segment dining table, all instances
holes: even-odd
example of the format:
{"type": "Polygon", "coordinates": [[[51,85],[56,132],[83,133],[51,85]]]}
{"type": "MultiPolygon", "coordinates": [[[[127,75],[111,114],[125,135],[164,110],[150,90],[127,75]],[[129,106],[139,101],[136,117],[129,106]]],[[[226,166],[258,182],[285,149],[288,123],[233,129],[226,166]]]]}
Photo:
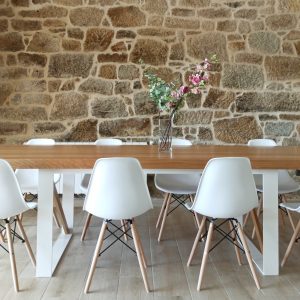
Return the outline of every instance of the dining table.
{"type": "Polygon", "coordinates": [[[36,264],[36,277],[51,277],[72,237],[74,221],[74,174],[80,172],[87,173],[91,172],[97,159],[112,157],[133,157],[139,160],[143,169],[146,174],[168,173],[183,174],[193,172],[201,172],[210,159],[218,157],[249,157],[254,174],[262,174],[263,178],[263,249],[262,253],[251,244],[251,250],[254,261],[261,272],[265,275],[279,275],[279,234],[278,211],[278,169],[300,169],[300,146],[292,146],[258,147],[243,145],[198,145],[173,147],[171,151],[159,151],[157,145],[131,145],[109,146],[83,145],[55,145],[51,146],[17,145],[1,144],[0,149],[0,158],[8,161],[14,169],[39,169],[39,177],[37,225],[36,264]],[[62,231],[54,240],[53,229],[53,176],[57,173],[63,174],[63,182],[62,205],[68,226],[69,232],[62,231]]]}

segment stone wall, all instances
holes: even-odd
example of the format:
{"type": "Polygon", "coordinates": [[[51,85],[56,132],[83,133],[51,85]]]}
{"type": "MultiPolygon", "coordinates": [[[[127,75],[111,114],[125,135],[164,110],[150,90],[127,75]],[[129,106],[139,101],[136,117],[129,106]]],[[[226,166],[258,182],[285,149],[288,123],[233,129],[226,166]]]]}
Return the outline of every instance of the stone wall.
{"type": "Polygon", "coordinates": [[[61,141],[92,141],[101,137],[119,137],[125,140],[150,140],[157,134],[157,112],[149,98],[142,68],[138,62],[140,58],[166,80],[184,80],[188,66],[214,54],[218,55],[220,63],[213,68],[211,86],[206,93],[191,97],[176,116],[174,131],[175,135],[191,139],[195,143],[246,143],[249,138],[271,137],[284,144],[299,144],[300,122],[300,0],[243,0],[239,1],[223,0],[0,0],[0,143],[20,143],[32,137],[51,137],[61,141]]]}

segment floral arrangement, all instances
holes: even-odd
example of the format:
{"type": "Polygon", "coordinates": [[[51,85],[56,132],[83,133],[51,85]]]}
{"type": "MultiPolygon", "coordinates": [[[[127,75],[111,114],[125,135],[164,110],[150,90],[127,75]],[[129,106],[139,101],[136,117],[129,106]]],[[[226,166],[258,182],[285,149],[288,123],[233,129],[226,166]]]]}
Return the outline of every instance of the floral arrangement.
{"type": "Polygon", "coordinates": [[[149,89],[150,97],[154,102],[158,108],[160,112],[162,111],[171,112],[171,115],[175,113],[177,110],[183,106],[186,98],[187,97],[192,94],[200,94],[201,90],[205,89],[209,81],[209,73],[212,63],[215,63],[217,60],[215,54],[210,60],[206,59],[202,62],[198,64],[192,66],[191,73],[188,78],[188,85],[179,85],[175,82],[168,83],[156,75],[149,71],[145,71],[144,75],[148,80],[148,85],[149,89]]]}

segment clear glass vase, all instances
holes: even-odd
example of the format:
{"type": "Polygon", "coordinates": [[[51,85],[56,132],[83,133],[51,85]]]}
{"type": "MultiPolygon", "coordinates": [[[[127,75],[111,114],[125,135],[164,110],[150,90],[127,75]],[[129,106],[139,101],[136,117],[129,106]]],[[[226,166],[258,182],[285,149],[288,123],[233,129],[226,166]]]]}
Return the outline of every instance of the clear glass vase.
{"type": "Polygon", "coordinates": [[[170,114],[172,115],[160,115],[159,118],[159,136],[158,147],[159,151],[171,151],[172,149],[172,128],[173,124],[174,114],[170,114]]]}

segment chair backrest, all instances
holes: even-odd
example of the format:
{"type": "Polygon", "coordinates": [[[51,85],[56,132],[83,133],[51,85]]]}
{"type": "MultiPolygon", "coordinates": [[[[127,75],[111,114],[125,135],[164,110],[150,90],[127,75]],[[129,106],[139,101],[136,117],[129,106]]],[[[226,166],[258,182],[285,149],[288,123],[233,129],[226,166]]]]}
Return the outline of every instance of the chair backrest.
{"type": "Polygon", "coordinates": [[[261,145],[261,147],[265,146],[268,147],[277,146],[276,142],[274,140],[270,139],[251,139],[253,140],[249,140],[248,143],[249,146],[256,146],[260,147],[261,145]]]}
{"type": "Polygon", "coordinates": [[[210,160],[203,171],[193,205],[192,209],[201,214],[209,217],[218,218],[227,218],[240,216],[251,210],[258,205],[258,201],[256,189],[252,173],[250,161],[248,158],[240,157],[226,157],[224,158],[215,158],[210,160]]]}
{"type": "Polygon", "coordinates": [[[102,138],[104,139],[99,139],[95,141],[95,145],[103,146],[107,145],[108,146],[116,145],[114,146],[121,145],[122,145],[122,140],[113,138],[102,138]]]}
{"type": "Polygon", "coordinates": [[[83,209],[94,215],[106,219],[111,219],[115,220],[122,219],[129,219],[142,214],[152,208],[153,208],[146,181],[146,177],[138,160],[134,158],[105,158],[97,160],[94,166],[83,209]]]}
{"type": "Polygon", "coordinates": [[[192,145],[192,142],[188,140],[179,138],[172,138],[172,146],[188,146],[192,145]]]}
{"type": "Polygon", "coordinates": [[[5,219],[14,216],[18,215],[23,212],[29,209],[26,203],[23,198],[21,190],[14,172],[10,165],[6,160],[0,159],[0,219],[5,219]]]}
{"type": "MultiPolygon", "coordinates": [[[[35,193],[37,192],[38,182],[38,170],[36,169],[17,169],[15,172],[18,181],[20,185],[23,192],[30,192],[35,193]]],[[[42,138],[33,138],[35,139],[31,139],[24,143],[26,145],[49,146],[55,145],[55,141],[54,139],[42,138]]]]}

